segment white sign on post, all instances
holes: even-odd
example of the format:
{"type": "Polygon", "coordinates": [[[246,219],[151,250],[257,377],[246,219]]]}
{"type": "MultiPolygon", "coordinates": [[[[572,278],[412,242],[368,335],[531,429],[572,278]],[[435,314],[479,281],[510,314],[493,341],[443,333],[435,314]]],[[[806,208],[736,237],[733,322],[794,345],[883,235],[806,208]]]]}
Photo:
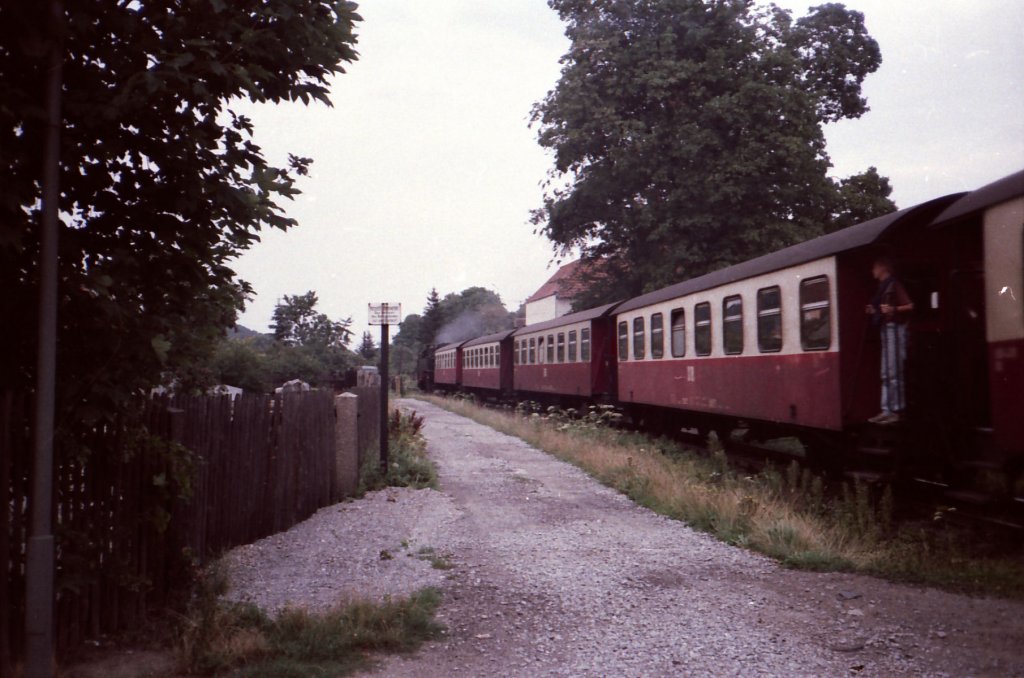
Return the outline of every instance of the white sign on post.
{"type": "Polygon", "coordinates": [[[401,303],[390,303],[372,304],[368,304],[369,314],[368,325],[397,325],[401,323],[401,303]]]}

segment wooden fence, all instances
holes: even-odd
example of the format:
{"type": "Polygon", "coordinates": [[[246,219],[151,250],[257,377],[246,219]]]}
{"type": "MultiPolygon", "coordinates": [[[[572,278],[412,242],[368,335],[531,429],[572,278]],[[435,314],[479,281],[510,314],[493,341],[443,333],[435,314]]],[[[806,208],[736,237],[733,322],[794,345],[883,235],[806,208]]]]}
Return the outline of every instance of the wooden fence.
{"type": "MultiPolygon", "coordinates": [[[[165,604],[189,577],[190,569],[230,548],[288,528],[337,498],[333,394],[324,390],[298,394],[188,397],[152,400],[145,404],[142,419],[152,438],[142,440],[114,427],[98,428],[86,435],[87,454],[72,455],[57,449],[54,520],[57,540],[57,648],[73,648],[87,638],[135,625],[149,606],[165,604]],[[182,464],[178,444],[192,452],[191,464],[182,464]]],[[[28,527],[28,501],[31,448],[29,398],[0,393],[0,564],[5,565],[0,584],[0,675],[10,675],[12,659],[20,654],[24,641],[24,558],[28,527]]]]}
{"type": "Polygon", "coordinates": [[[380,386],[364,386],[347,389],[347,392],[352,393],[358,396],[358,441],[357,441],[360,469],[368,456],[373,459],[379,459],[380,407],[380,386]]]}

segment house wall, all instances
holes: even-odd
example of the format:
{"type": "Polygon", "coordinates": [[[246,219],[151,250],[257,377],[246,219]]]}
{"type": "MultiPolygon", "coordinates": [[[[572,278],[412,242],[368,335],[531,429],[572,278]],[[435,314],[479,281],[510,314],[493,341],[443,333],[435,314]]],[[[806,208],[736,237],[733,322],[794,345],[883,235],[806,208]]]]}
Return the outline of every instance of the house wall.
{"type": "Polygon", "coordinates": [[[554,294],[532,302],[528,302],[525,309],[527,326],[538,323],[548,321],[567,314],[572,311],[572,299],[562,299],[554,294]]]}

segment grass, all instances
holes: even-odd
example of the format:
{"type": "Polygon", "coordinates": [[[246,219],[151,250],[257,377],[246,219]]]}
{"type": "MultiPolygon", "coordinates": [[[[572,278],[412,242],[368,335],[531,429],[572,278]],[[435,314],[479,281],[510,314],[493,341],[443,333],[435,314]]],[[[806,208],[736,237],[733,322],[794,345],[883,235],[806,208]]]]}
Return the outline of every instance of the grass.
{"type": "Polygon", "coordinates": [[[226,588],[223,578],[215,570],[198,583],[192,604],[183,619],[180,649],[182,669],[191,674],[261,677],[345,676],[372,664],[372,652],[412,652],[423,642],[437,637],[443,628],[434,621],[434,614],[440,602],[440,594],[434,589],[424,589],[406,598],[376,604],[362,601],[349,602],[320,613],[288,608],[271,617],[252,605],[223,603],[219,598],[226,588]]]}
{"type": "Polygon", "coordinates": [[[433,547],[425,546],[418,549],[415,553],[410,555],[418,559],[430,562],[432,568],[439,570],[449,570],[454,567],[450,559],[450,555],[437,552],[433,547]]]}
{"type": "Polygon", "coordinates": [[[389,417],[388,425],[389,437],[389,465],[385,474],[380,470],[379,451],[375,449],[367,455],[360,472],[360,481],[356,496],[387,487],[409,487],[417,489],[430,488],[437,489],[437,470],[435,464],[426,455],[426,445],[421,433],[424,419],[413,412],[404,414],[398,409],[394,409],[389,417]]]}
{"type": "Polygon", "coordinates": [[[702,454],[674,442],[613,428],[615,413],[609,408],[592,408],[587,414],[537,411],[537,407],[520,407],[517,412],[484,409],[465,401],[423,396],[426,400],[515,437],[579,467],[603,483],[622,492],[637,503],[713,535],[726,542],[765,554],[790,567],[809,570],[860,572],[962,592],[1024,598],[1024,562],[1019,549],[987,540],[938,518],[928,524],[894,521],[892,492],[874,490],[863,484],[846,484],[830,490],[821,478],[796,465],[745,476],[731,468],[721,447],[712,439],[711,454],[702,454]]]}

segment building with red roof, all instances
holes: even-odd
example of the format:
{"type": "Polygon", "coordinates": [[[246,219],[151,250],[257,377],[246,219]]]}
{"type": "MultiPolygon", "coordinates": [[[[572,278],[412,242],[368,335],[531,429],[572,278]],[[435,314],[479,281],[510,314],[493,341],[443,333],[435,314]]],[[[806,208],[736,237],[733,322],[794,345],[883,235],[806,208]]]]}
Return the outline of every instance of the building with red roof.
{"type": "Polygon", "coordinates": [[[578,260],[563,265],[533,294],[525,301],[525,321],[528,325],[553,319],[571,312],[574,299],[586,286],[585,276],[589,267],[578,260]]]}

